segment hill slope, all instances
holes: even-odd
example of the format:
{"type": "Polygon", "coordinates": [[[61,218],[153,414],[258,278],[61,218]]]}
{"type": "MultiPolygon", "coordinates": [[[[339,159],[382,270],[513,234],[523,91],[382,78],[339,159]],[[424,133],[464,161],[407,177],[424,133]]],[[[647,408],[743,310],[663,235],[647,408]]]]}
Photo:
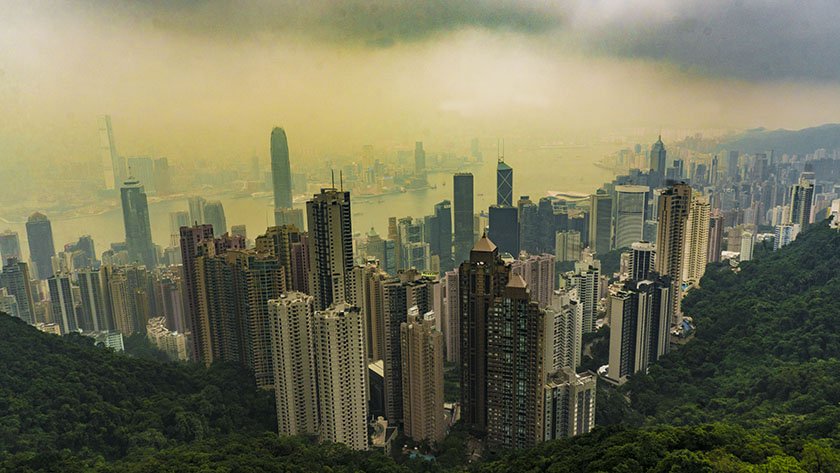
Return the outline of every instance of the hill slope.
{"type": "Polygon", "coordinates": [[[772,130],[760,129],[750,130],[736,136],[720,145],[720,149],[731,150],[738,150],[744,153],[753,153],[773,150],[780,155],[784,153],[801,155],[812,153],[817,149],[824,148],[830,150],[840,148],[840,124],[826,124],[817,127],[807,128],[800,130],[772,130]]]}
{"type": "MultiPolygon", "coordinates": [[[[550,472],[783,471],[818,473],[840,471],[840,328],[836,306],[840,296],[840,234],[821,223],[788,247],[743,265],[737,275],[725,265],[710,265],[701,287],[685,298],[684,310],[696,319],[697,337],[662,360],[646,375],[633,377],[610,402],[631,398],[624,420],[640,418],[645,427],[601,426],[589,435],[549,443],[477,465],[459,467],[447,471],[500,472],[550,472]]],[[[251,375],[225,365],[209,369],[135,359],[92,346],[90,339],[74,336],[60,338],[39,332],[16,319],[0,315],[0,458],[0,471],[123,472],[170,471],[447,472],[440,464],[414,460],[401,465],[378,453],[354,452],[340,445],[317,445],[303,438],[277,438],[271,397],[255,388],[251,375]]],[[[598,409],[608,403],[601,397],[598,409]]]]}
{"type": "Polygon", "coordinates": [[[840,299],[840,234],[823,222],[802,235],[792,244],[760,259],[742,264],[740,273],[734,273],[724,264],[710,266],[701,282],[702,288],[691,292],[683,302],[684,313],[694,316],[697,326],[696,338],[651,368],[649,375],[633,378],[628,385],[633,407],[657,423],[686,424],[725,420],[791,437],[840,437],[840,320],[837,303],[840,299]]]}
{"type": "Polygon", "coordinates": [[[275,427],[273,403],[269,394],[257,390],[251,377],[228,366],[217,366],[212,369],[137,359],[94,346],[92,339],[75,334],[61,337],[42,333],[14,318],[0,315],[0,454],[14,454],[36,450],[43,454],[68,450],[81,457],[121,458],[136,449],[161,448],[219,435],[272,431],[275,427]]]}

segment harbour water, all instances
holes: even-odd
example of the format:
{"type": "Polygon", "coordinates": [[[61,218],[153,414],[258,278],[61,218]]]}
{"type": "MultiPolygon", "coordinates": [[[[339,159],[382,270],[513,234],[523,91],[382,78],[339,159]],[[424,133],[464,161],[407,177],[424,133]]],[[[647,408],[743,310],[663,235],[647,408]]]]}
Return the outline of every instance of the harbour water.
{"type": "MultiPolygon", "coordinates": [[[[514,200],[521,195],[530,195],[534,201],[552,191],[590,193],[614,177],[612,171],[595,165],[603,156],[617,150],[618,146],[611,143],[593,146],[570,149],[554,148],[537,148],[520,151],[505,160],[514,168],[514,200]]],[[[365,233],[373,227],[383,236],[387,234],[387,217],[421,217],[432,213],[434,204],[445,199],[452,200],[452,174],[430,172],[427,178],[431,188],[373,198],[353,200],[351,195],[354,233],[365,233]]],[[[90,234],[95,241],[97,253],[101,253],[113,242],[125,241],[121,211],[118,207],[100,214],[71,218],[51,216],[56,250],[60,251],[66,243],[76,241],[80,235],[90,234]]],[[[273,223],[272,198],[268,196],[255,198],[250,196],[204,196],[210,199],[219,199],[223,202],[228,226],[245,224],[250,238],[260,234],[273,223]]],[[[150,217],[154,242],[164,248],[170,244],[169,216],[171,212],[188,210],[187,199],[183,198],[150,203],[150,217]]],[[[475,208],[477,212],[495,203],[495,159],[485,159],[485,163],[464,170],[475,174],[475,208]]],[[[26,258],[28,252],[24,222],[0,224],[0,231],[10,228],[20,234],[22,250],[26,258]]]]}

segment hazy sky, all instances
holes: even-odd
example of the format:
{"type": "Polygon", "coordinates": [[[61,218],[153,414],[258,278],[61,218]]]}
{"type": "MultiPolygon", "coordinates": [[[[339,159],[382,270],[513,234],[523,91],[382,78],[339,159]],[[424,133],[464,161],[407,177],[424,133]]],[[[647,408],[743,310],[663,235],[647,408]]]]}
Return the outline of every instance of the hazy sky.
{"type": "Polygon", "coordinates": [[[461,144],[470,136],[507,136],[572,137],[631,128],[665,129],[778,127],[797,128],[840,120],[840,8],[835,1],[720,0],[458,1],[359,0],[249,1],[101,1],[63,2],[0,0],[0,157],[97,159],[96,115],[111,113],[119,150],[123,155],[149,154],[170,156],[174,161],[198,157],[221,159],[267,153],[270,129],[277,124],[286,127],[293,155],[312,156],[325,152],[354,153],[365,143],[410,145],[417,138],[437,145],[461,144]]]}

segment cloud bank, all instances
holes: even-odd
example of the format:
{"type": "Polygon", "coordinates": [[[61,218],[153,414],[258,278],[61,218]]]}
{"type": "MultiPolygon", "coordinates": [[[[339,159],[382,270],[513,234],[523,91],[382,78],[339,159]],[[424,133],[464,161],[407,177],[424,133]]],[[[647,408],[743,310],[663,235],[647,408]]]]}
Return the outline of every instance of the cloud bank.
{"type": "Polygon", "coordinates": [[[175,2],[158,0],[93,3],[92,11],[143,23],[169,32],[233,41],[267,37],[280,38],[288,35],[350,47],[377,48],[428,41],[466,29],[480,29],[495,32],[510,32],[543,40],[549,44],[586,55],[593,54],[612,57],[661,61],[693,73],[754,81],[804,80],[836,82],[840,79],[840,5],[834,0],[814,0],[798,2],[771,0],[588,0],[572,0],[564,2],[485,0],[466,1],[352,0],[267,1],[263,0],[238,1],[202,0],[175,2]]]}

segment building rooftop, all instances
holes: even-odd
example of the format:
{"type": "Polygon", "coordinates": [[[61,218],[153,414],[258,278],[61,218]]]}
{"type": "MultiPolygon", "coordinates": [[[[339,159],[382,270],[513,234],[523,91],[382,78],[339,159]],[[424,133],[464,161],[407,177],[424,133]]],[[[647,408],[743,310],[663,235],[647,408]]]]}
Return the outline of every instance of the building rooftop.
{"type": "Polygon", "coordinates": [[[484,234],[476,243],[472,251],[485,252],[492,252],[496,250],[497,246],[484,234]]]}

